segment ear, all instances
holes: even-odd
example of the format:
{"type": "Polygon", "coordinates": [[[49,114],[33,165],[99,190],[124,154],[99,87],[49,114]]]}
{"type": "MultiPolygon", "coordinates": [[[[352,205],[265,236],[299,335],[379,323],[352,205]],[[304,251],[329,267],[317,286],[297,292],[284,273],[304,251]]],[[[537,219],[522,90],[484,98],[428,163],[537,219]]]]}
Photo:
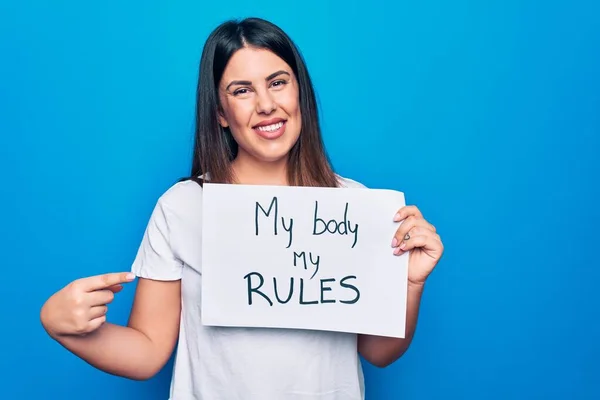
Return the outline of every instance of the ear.
{"type": "Polygon", "coordinates": [[[228,126],[228,124],[225,118],[219,112],[219,118],[218,116],[219,123],[223,128],[227,128],[228,126]]]}
{"type": "Polygon", "coordinates": [[[220,105],[218,108],[218,119],[219,123],[223,128],[227,128],[229,125],[224,115],[223,109],[220,105]]]}

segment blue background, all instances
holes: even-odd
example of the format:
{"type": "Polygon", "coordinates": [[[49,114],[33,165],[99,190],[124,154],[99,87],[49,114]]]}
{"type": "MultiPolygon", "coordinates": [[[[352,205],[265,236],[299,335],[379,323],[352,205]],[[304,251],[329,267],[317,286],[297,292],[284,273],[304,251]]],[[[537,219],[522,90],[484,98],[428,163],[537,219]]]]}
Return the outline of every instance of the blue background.
{"type": "MultiPolygon", "coordinates": [[[[447,253],[428,282],[414,344],[403,358],[387,369],[366,368],[367,399],[600,399],[600,331],[597,288],[600,281],[598,243],[600,164],[596,157],[600,147],[600,7],[592,2],[503,0],[496,2],[454,1],[388,2],[264,2],[254,6],[238,0],[213,2],[185,1],[9,1],[0,2],[0,147],[1,189],[2,317],[1,397],[9,399],[166,399],[171,364],[151,381],[133,382],[98,372],[48,338],[39,323],[39,310],[46,298],[73,279],[99,273],[129,269],[156,198],[189,169],[197,66],[204,39],[217,24],[230,17],[261,16],[282,26],[301,47],[315,81],[322,112],[326,143],[337,171],[371,186],[400,189],[440,231],[447,253]]],[[[109,311],[113,322],[126,323],[134,287],[128,286],[109,311]]]]}

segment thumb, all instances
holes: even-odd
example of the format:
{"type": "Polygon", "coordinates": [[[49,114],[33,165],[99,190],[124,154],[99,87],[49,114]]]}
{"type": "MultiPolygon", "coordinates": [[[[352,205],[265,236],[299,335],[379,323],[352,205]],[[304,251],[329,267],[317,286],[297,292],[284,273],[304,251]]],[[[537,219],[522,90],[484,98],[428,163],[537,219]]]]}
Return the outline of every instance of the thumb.
{"type": "Polygon", "coordinates": [[[111,292],[115,293],[115,294],[119,292],[123,289],[123,285],[121,284],[118,284],[111,286],[106,289],[113,291],[111,292]]]}

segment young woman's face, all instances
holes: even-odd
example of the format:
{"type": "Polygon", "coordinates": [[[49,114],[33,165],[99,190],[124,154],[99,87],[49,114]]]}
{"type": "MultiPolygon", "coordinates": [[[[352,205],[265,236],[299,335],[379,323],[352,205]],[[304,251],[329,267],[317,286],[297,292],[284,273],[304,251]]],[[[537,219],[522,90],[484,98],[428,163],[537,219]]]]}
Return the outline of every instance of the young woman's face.
{"type": "Polygon", "coordinates": [[[229,127],[234,138],[239,146],[238,157],[249,157],[262,162],[282,161],[299,138],[301,127],[301,119],[298,82],[290,66],[272,52],[263,49],[243,48],[234,54],[227,65],[219,85],[219,94],[222,107],[219,119],[220,124],[224,127],[229,127]]]}

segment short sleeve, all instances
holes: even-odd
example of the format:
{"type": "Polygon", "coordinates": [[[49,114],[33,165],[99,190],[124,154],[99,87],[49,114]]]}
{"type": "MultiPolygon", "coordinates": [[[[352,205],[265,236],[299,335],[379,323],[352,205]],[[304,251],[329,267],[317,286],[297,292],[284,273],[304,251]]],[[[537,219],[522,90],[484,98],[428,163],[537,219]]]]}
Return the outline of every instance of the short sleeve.
{"type": "Polygon", "coordinates": [[[152,213],[133,263],[131,270],[136,276],[155,280],[163,280],[168,281],[181,279],[182,274],[183,262],[175,255],[171,241],[171,228],[169,218],[169,213],[161,199],[159,199],[152,213]]]}
{"type": "Polygon", "coordinates": [[[338,176],[338,178],[340,182],[342,188],[359,189],[366,189],[367,187],[363,184],[355,180],[346,177],[338,176]]]}

